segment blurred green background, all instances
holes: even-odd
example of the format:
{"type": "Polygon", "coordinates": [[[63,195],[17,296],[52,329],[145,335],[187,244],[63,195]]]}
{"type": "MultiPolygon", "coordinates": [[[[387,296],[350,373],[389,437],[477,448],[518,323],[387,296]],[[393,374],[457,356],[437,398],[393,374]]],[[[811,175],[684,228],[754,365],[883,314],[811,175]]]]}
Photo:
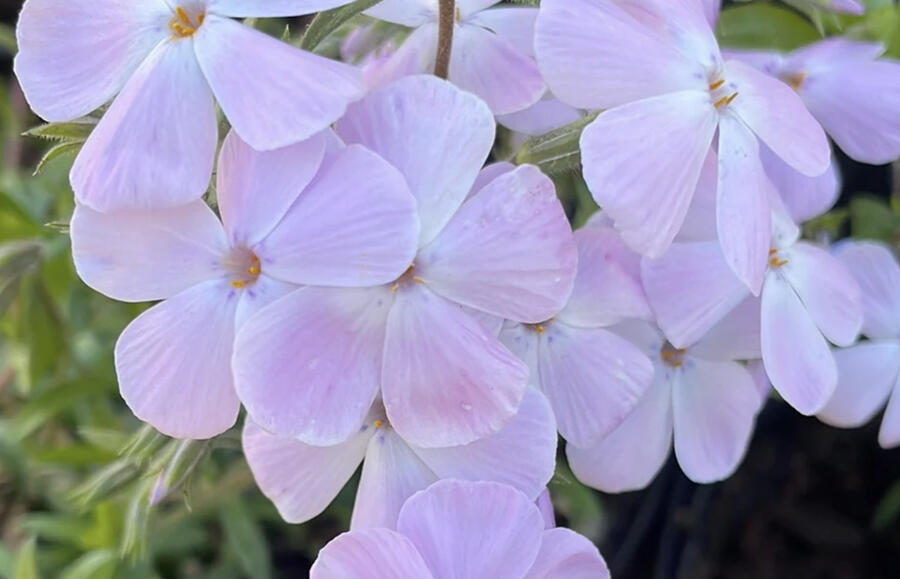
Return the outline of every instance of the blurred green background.
{"type": "MultiPolygon", "coordinates": [[[[352,483],[326,513],[306,525],[286,525],[256,489],[241,456],[237,429],[211,442],[178,443],[155,434],[133,419],[118,396],[111,351],[119,331],[145,307],[115,303],[87,289],[73,273],[66,227],[73,203],[66,176],[81,135],[22,136],[40,123],[29,112],[10,70],[19,0],[0,0],[0,541],[0,579],[159,577],[239,578],[304,577],[318,549],[347,526],[352,505],[352,483]],[[161,480],[168,493],[153,507],[148,497],[161,480]]],[[[561,520],[599,543],[617,578],[671,577],[710,578],[778,577],[869,578],[900,577],[900,451],[879,450],[873,425],[853,432],[830,429],[772,400],[762,415],[752,447],[738,474],[723,484],[700,487],[686,480],[672,460],[647,491],[607,497],[578,485],[563,463],[550,487],[561,520]]],[[[800,11],[762,1],[727,9],[719,34],[730,46],[792,48],[838,30],[887,42],[893,56],[900,56],[900,12],[890,0],[872,0],[867,18],[837,18],[804,11],[804,0],[796,0],[800,11]]],[[[833,238],[848,234],[879,239],[900,247],[897,167],[864,167],[840,157],[846,188],[839,208],[805,228],[809,236],[833,238]]],[[[575,219],[581,222],[593,208],[579,179],[567,174],[557,179],[561,195],[575,219]]],[[[304,22],[295,21],[291,30],[302,30],[304,22]]],[[[273,34],[283,29],[283,23],[274,22],[273,34]]]]}

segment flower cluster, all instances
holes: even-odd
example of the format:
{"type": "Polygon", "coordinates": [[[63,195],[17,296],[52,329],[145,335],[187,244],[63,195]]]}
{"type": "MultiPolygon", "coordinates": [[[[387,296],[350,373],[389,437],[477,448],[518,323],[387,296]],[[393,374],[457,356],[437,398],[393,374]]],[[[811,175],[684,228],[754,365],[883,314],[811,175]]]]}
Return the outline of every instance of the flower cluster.
{"type": "MultiPolygon", "coordinates": [[[[446,32],[443,0],[383,0],[365,14],[405,29],[403,41],[361,27],[345,40],[345,64],[289,46],[234,19],[309,14],[351,3],[347,0],[27,0],[19,21],[16,72],[32,109],[47,121],[75,121],[106,107],[78,156],[70,174],[77,205],[70,226],[74,263],[85,284],[118,301],[158,302],[125,328],[114,351],[121,396],[136,416],[173,438],[209,439],[233,427],[244,407],[244,453],[260,488],[291,523],[319,515],[363,463],[350,532],[329,543],[312,570],[312,577],[604,577],[605,562],[586,538],[544,522],[537,506],[554,472],[558,430],[574,473],[586,484],[612,493],[645,487],[673,450],[684,473],[697,483],[722,480],[738,467],[770,387],[798,411],[842,427],[868,421],[900,385],[900,266],[885,247],[847,242],[832,250],[801,239],[799,224],[830,209],[840,186],[827,135],[853,159],[878,164],[900,157],[900,64],[879,58],[884,47],[836,37],[788,54],[720,50],[713,29],[720,2],[697,0],[543,0],[540,7],[498,6],[499,0],[456,0],[447,81],[430,75],[446,32]],[[533,164],[490,163],[498,124],[534,136],[573,122],[587,124],[579,140],[584,180],[601,211],[574,234],[552,180],[533,164]],[[217,107],[230,128],[220,146],[217,107]]],[[[899,394],[890,397],[880,439],[883,446],[900,444],[899,394]]],[[[833,10],[856,11],[850,1],[829,3],[833,10]]]]}

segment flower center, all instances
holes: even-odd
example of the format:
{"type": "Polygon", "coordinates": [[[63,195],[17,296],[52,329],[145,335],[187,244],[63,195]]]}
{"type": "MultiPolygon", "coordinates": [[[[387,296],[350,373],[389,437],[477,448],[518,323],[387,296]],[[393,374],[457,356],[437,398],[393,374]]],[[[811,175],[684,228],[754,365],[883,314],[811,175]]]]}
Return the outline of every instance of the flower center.
{"type": "Polygon", "coordinates": [[[667,341],[661,349],[660,356],[663,362],[674,368],[678,368],[682,366],[684,361],[684,357],[687,351],[686,349],[677,349],[667,341]]]}
{"type": "Polygon", "coordinates": [[[806,79],[806,73],[801,71],[788,74],[782,76],[782,81],[792,87],[795,91],[799,91],[802,87],[806,79]]]}
{"type": "Polygon", "coordinates": [[[768,255],[768,264],[770,268],[779,268],[787,264],[789,260],[783,259],[780,257],[777,249],[771,248],[768,255]]]}
{"type": "Polygon", "coordinates": [[[175,14],[169,24],[169,26],[174,38],[187,38],[193,36],[199,27],[203,24],[205,17],[205,12],[201,11],[193,11],[189,12],[182,6],[175,7],[175,14]]]}
{"type": "Polygon", "coordinates": [[[391,287],[391,292],[396,292],[403,287],[405,287],[413,283],[423,284],[427,283],[422,278],[415,276],[414,269],[415,271],[415,264],[412,264],[394,283],[391,287]]]}
{"type": "Polygon", "coordinates": [[[256,283],[261,273],[261,263],[259,258],[248,248],[239,247],[232,250],[223,261],[223,266],[229,277],[231,287],[238,289],[243,289],[256,283]]]}
{"type": "Polygon", "coordinates": [[[720,109],[729,105],[737,98],[739,93],[731,90],[733,88],[727,84],[725,79],[719,79],[709,84],[709,90],[712,97],[714,106],[716,109],[720,109]]]}
{"type": "Polygon", "coordinates": [[[525,324],[526,328],[531,330],[537,334],[540,335],[544,334],[548,325],[554,320],[552,318],[537,324],[525,324]]]}

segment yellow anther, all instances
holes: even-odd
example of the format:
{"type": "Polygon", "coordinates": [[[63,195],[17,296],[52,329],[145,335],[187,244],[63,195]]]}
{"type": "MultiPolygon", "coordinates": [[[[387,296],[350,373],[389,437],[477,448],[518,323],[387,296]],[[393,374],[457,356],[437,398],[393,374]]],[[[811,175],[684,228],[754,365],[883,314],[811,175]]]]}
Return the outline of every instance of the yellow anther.
{"type": "Polygon", "coordinates": [[[534,331],[539,335],[544,333],[545,331],[545,329],[543,325],[538,325],[534,327],[534,331]]]}
{"type": "Polygon", "coordinates": [[[730,105],[737,97],[739,93],[736,92],[729,96],[723,97],[718,100],[714,103],[714,107],[718,109],[719,108],[730,105]]]}
{"type": "Polygon", "coordinates": [[[789,260],[782,259],[780,258],[776,249],[773,248],[769,250],[769,256],[768,263],[769,267],[776,268],[781,267],[787,264],[789,260]]]}
{"type": "Polygon", "coordinates": [[[252,266],[247,269],[248,274],[253,275],[259,275],[261,270],[259,266],[252,266]]]}
{"type": "Polygon", "coordinates": [[[796,91],[799,91],[806,79],[806,73],[802,72],[798,72],[790,74],[783,77],[783,81],[790,86],[796,91]]]}
{"type": "Polygon", "coordinates": [[[709,85],[709,90],[712,91],[716,90],[721,87],[725,82],[724,78],[719,80],[709,85]]]}
{"type": "Polygon", "coordinates": [[[671,367],[678,368],[683,365],[683,358],[687,351],[686,349],[677,349],[667,342],[663,347],[660,353],[660,356],[663,361],[671,367]]]}
{"type": "Polygon", "coordinates": [[[426,283],[424,279],[421,278],[416,276],[413,276],[412,279],[414,282],[425,285],[424,284],[426,283]]]}
{"type": "Polygon", "coordinates": [[[377,429],[381,428],[383,426],[384,422],[380,420],[376,420],[373,422],[373,426],[377,429]]]}
{"type": "Polygon", "coordinates": [[[241,289],[245,288],[248,284],[244,281],[240,280],[232,280],[230,283],[231,287],[235,288],[236,289],[241,289]]]}
{"type": "Polygon", "coordinates": [[[193,21],[187,11],[183,7],[179,6],[175,8],[175,16],[171,21],[169,26],[173,34],[176,38],[186,38],[192,36],[203,23],[205,19],[205,13],[199,13],[195,15],[196,22],[193,21]]]}

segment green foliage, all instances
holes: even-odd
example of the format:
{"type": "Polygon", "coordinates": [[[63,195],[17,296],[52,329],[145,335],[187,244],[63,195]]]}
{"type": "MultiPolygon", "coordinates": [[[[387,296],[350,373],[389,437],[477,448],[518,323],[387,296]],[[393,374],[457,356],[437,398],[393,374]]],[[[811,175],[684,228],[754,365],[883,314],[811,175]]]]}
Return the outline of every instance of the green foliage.
{"type": "Polygon", "coordinates": [[[312,51],[327,37],[334,32],[350,19],[378,3],[381,0],[357,0],[351,4],[319,13],[313,20],[302,37],[300,44],[301,48],[312,51]]]}
{"type": "Polygon", "coordinates": [[[759,2],[732,8],[723,11],[718,23],[717,34],[723,46],[732,48],[751,49],[772,49],[788,51],[820,39],[822,36],[811,22],[794,11],[775,5],[759,2]]]}

